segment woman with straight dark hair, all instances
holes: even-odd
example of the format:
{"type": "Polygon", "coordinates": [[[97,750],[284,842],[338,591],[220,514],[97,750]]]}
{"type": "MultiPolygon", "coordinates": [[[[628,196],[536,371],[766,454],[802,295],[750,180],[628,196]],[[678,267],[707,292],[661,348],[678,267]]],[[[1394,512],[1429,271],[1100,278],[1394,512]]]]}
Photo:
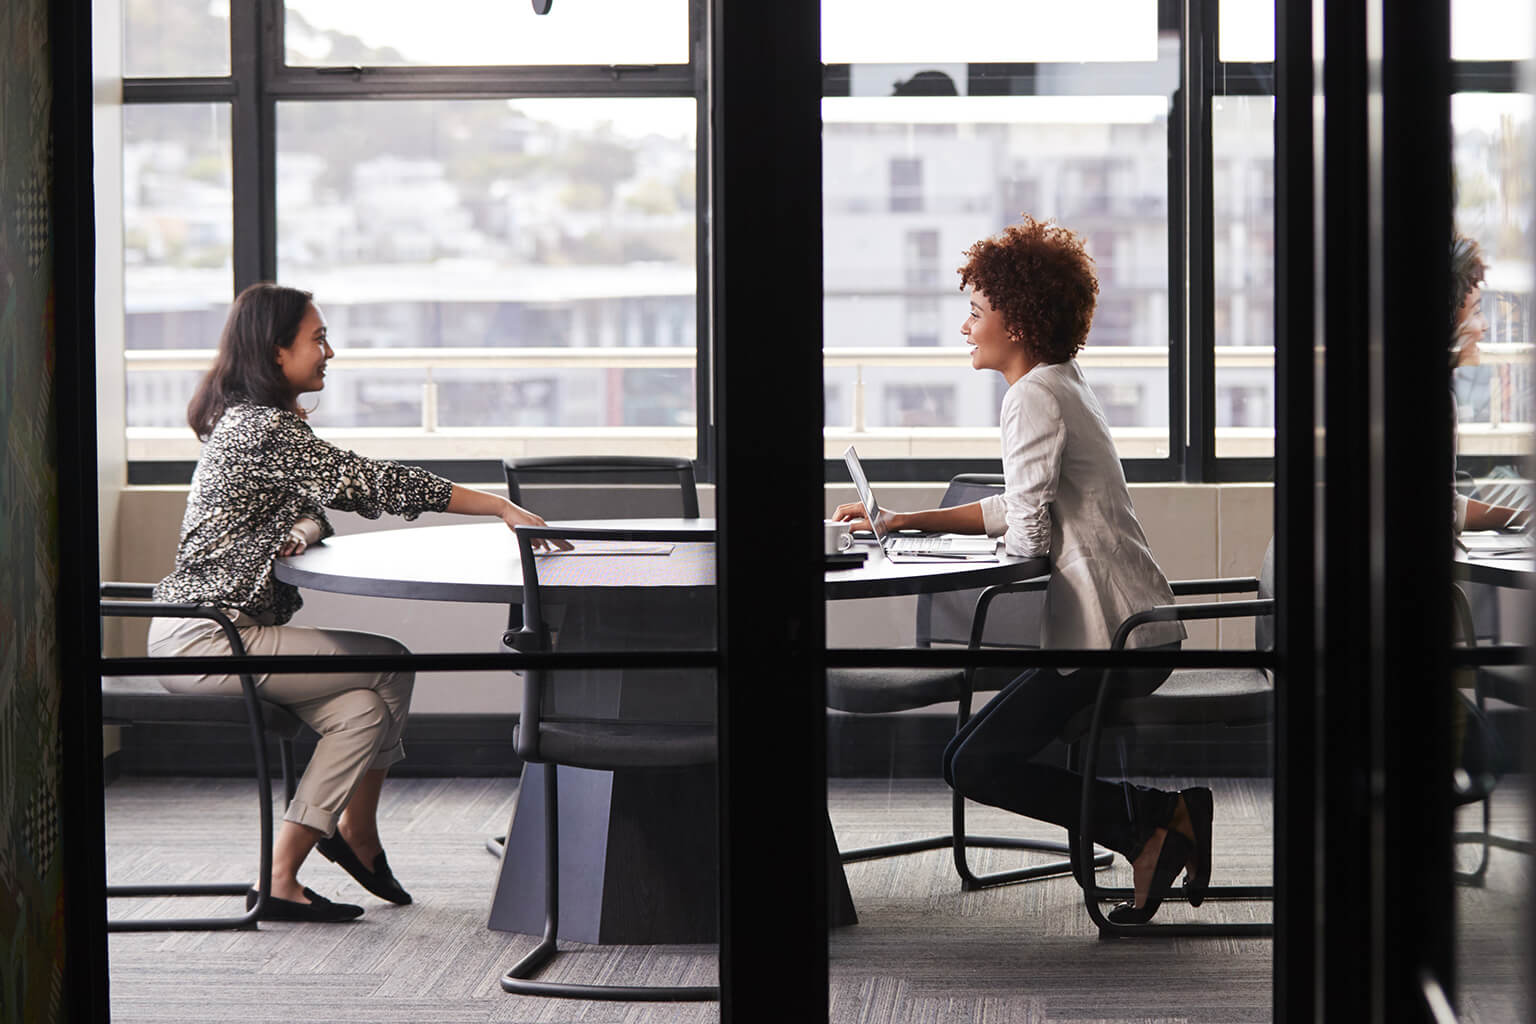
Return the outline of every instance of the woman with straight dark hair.
{"type": "MultiPolygon", "coordinates": [[[[386,512],[411,520],[425,510],[500,517],[508,526],[545,524],[540,517],[498,496],[462,487],[422,469],[364,457],[329,444],[313,434],[298,398],[324,388],[327,363],[333,357],[324,317],[307,292],[264,282],[243,290],[229,311],[216,358],[188,407],[188,423],[205,445],[192,479],[174,569],[155,589],[156,600],[217,606],[233,620],[250,654],[408,654],[393,638],[355,631],[288,625],[303,602],[296,588],[275,579],[275,559],[298,553],[333,533],[323,509],[347,510],[373,519],[386,512]]],[[[363,907],[329,901],[301,884],[296,875],[312,847],[343,868],[372,894],[398,905],[412,900],[391,872],[378,831],[376,815],[384,775],[404,754],[401,742],[415,677],[411,671],[257,676],[259,695],[292,711],[320,736],[274,844],[271,893],[262,915],[265,920],[345,921],[363,914],[363,907]]],[[[155,618],[150,625],[149,652],[155,656],[228,655],[231,647],[212,620],[155,618]]],[[[236,675],[165,678],[161,684],[178,692],[239,694],[236,675]]],[[[247,895],[248,908],[258,899],[254,888],[247,895]]]]}

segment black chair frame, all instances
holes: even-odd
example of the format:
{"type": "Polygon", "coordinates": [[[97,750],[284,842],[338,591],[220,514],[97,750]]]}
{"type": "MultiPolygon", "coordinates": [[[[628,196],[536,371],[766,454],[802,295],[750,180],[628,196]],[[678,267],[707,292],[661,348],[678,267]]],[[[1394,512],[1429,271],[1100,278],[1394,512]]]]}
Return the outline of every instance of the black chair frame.
{"type": "MultiPolygon", "coordinates": [[[[1491,779],[1484,783],[1486,793],[1481,799],[1481,830],[1455,832],[1452,839],[1455,844],[1476,843],[1481,846],[1477,865],[1469,871],[1453,871],[1452,878],[1458,884],[1480,887],[1484,885],[1491,860],[1491,849],[1497,848],[1516,853],[1531,854],[1536,848],[1530,841],[1501,836],[1493,833],[1491,812],[1492,796],[1495,787],[1491,779]]],[[[1453,583],[1452,588],[1452,602],[1455,619],[1462,640],[1470,647],[1477,646],[1476,631],[1470,604],[1464,590],[1453,583]]],[[[1474,687],[1474,700],[1479,713],[1486,713],[1487,689],[1484,672],[1478,670],[1474,687]]],[[[1456,785],[1471,788],[1472,780],[1456,779],[1456,785]]]]}
{"type": "MultiPolygon", "coordinates": [[[[968,834],[966,823],[966,799],[956,791],[952,795],[951,833],[848,850],[839,854],[843,864],[949,848],[964,891],[975,891],[996,886],[1063,876],[1074,872],[1070,842],[1000,836],[968,834]],[[1069,859],[988,873],[976,873],[969,864],[968,852],[971,848],[988,849],[1007,849],[1060,855],[1069,859]]],[[[988,613],[993,600],[1005,593],[1018,593],[1044,589],[1049,579],[1043,578],[987,588],[978,596],[967,649],[975,651],[987,646],[983,641],[988,613]]],[[[957,734],[970,719],[975,691],[975,669],[967,665],[963,691],[958,700],[955,729],[957,734]]],[[[1114,854],[1100,850],[1092,857],[1095,867],[1109,867],[1114,854]]]]}
{"type": "MultiPolygon", "coordinates": [[[[539,670],[531,670],[525,680],[521,714],[515,737],[515,750],[524,762],[544,764],[545,922],[540,942],[503,974],[499,985],[509,994],[590,1000],[657,1002],[708,1001],[719,1000],[719,986],[627,986],[545,982],[534,978],[558,953],[559,893],[560,878],[558,766],[541,750],[542,692],[539,670]]],[[[699,542],[697,531],[538,527],[515,527],[524,574],[523,627],[516,633],[514,647],[523,652],[546,652],[552,647],[549,631],[544,626],[536,557],[531,546],[535,539],[559,538],[673,542],[699,542]]],[[[714,759],[713,730],[706,740],[701,736],[693,763],[706,763],[714,759]]],[[[593,763],[583,767],[604,768],[623,766],[593,763]]]]}
{"type": "MultiPolygon", "coordinates": [[[[259,874],[256,889],[258,897],[254,905],[242,914],[223,917],[170,918],[107,920],[108,932],[211,930],[254,928],[271,894],[273,823],[270,773],[267,752],[267,734],[261,704],[253,678],[247,673],[239,674],[255,765],[260,826],[259,874]]],[[[210,606],[157,602],[152,600],[152,584],[109,582],[100,585],[100,614],[104,617],[144,618],[163,617],[208,619],[218,623],[230,643],[232,655],[242,656],[247,652],[233,622],[218,609],[210,606]]],[[[245,882],[124,885],[107,885],[107,898],[242,896],[252,887],[245,882]]],[[[288,737],[280,737],[280,757],[286,800],[291,801],[297,784],[292,744],[288,737]]]]}
{"type": "MultiPolygon", "coordinates": [[[[510,500],[521,505],[523,500],[519,474],[526,472],[560,478],[569,478],[569,482],[578,482],[585,478],[612,477],[676,477],[683,519],[699,519],[699,510],[695,467],[691,460],[679,457],[625,456],[594,456],[507,457],[501,460],[510,500]]],[[[485,849],[497,858],[504,855],[506,836],[494,835],[485,840],[485,849]]],[[[509,608],[507,629],[510,633],[520,630],[523,624],[521,607],[514,605],[509,608]]]]}
{"type": "MultiPolygon", "coordinates": [[[[1134,899],[1134,889],[1123,887],[1099,887],[1092,873],[1079,868],[1075,874],[1083,893],[1085,907],[1103,939],[1146,935],[1187,936],[1264,937],[1273,935],[1274,924],[1246,922],[1116,924],[1108,919],[1099,904],[1134,899]]],[[[1275,602],[1271,597],[1251,600],[1156,606],[1128,617],[1119,627],[1112,642],[1112,650],[1123,650],[1131,631],[1149,622],[1203,620],[1274,615],[1275,602]]],[[[1096,777],[1098,755],[1107,711],[1115,702],[1108,699],[1113,670],[1103,673],[1086,735],[1078,743],[1084,784],[1078,821],[1084,824],[1092,822],[1093,788],[1088,783],[1096,777]]],[[[1181,582],[1171,585],[1176,595],[1257,592],[1260,584],[1255,577],[1181,582]]],[[[1274,885],[1211,885],[1205,899],[1237,901],[1274,900],[1274,885]]],[[[1079,865],[1086,864],[1093,839],[1086,828],[1072,836],[1074,861],[1079,865]]],[[[1184,897],[1176,889],[1164,899],[1178,900],[1184,897]]]]}

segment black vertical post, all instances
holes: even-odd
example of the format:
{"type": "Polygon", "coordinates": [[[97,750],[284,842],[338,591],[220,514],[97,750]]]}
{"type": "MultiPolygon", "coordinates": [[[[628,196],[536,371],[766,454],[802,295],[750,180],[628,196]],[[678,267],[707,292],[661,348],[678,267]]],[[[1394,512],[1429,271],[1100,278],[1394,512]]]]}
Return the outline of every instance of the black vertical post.
{"type": "Polygon", "coordinates": [[[722,1021],[731,1022],[823,1021],[827,1016],[825,751],[822,566],[822,297],[819,5],[815,0],[788,0],[772,4],[712,0],[713,212],[716,347],[721,693],[720,709],[722,906],[721,957],[722,1021]]]}
{"type": "Polygon", "coordinates": [[[1362,640],[1374,616],[1374,588],[1370,585],[1369,448],[1371,413],[1367,390],[1367,344],[1372,306],[1368,303],[1367,82],[1365,10],[1362,4],[1326,3],[1322,39],[1313,44],[1326,54],[1321,77],[1325,103],[1320,140],[1321,239],[1315,281],[1321,299],[1320,350],[1322,434],[1321,542],[1317,557],[1323,580],[1315,627],[1322,660],[1316,734],[1320,753],[1318,798],[1323,842],[1321,896],[1327,907],[1319,932],[1320,1016],[1330,1021],[1369,1021],[1377,986],[1366,977],[1360,951],[1371,949],[1371,914],[1378,890],[1371,829],[1376,738],[1372,726],[1369,645],[1362,640]]]}
{"type": "Polygon", "coordinates": [[[1276,212],[1276,405],[1275,502],[1277,667],[1275,757],[1275,877],[1274,1020],[1301,1021],[1314,1018],[1321,911],[1316,857],[1320,836],[1316,732],[1318,685],[1313,608],[1317,605],[1316,541],[1314,532],[1316,407],[1314,400],[1316,305],[1314,236],[1314,92],[1312,24],[1310,2],[1279,0],[1276,15],[1276,212]]]}
{"type": "Polygon", "coordinates": [[[1211,106],[1216,53],[1216,0],[1188,0],[1184,9],[1181,84],[1183,175],[1180,200],[1184,263],[1181,293],[1173,297],[1182,310],[1184,371],[1187,385],[1184,395],[1184,437],[1171,439],[1183,448],[1184,480],[1199,481],[1210,479],[1214,454],[1214,298],[1211,106]]]}
{"type": "Polygon", "coordinates": [[[95,237],[92,150],[92,59],[91,6],[88,0],[54,0],[49,6],[48,40],[52,63],[50,132],[54,161],[49,213],[53,227],[54,338],[53,409],[57,443],[59,570],[56,613],[61,693],[59,709],[60,804],[58,811],[65,890],[63,1007],[66,1020],[88,1022],[108,1020],[102,772],[99,671],[100,634],[96,608],[99,565],[95,411],[95,237]]]}
{"type": "Polygon", "coordinates": [[[267,0],[230,5],[231,75],[237,89],[231,106],[231,133],[234,248],[233,261],[235,293],[258,281],[276,279],[275,205],[275,138],[271,125],[275,107],[264,88],[264,69],[272,36],[281,39],[280,27],[276,27],[279,5],[267,0]]]}
{"type": "Polygon", "coordinates": [[[1371,208],[1372,314],[1370,384],[1372,407],[1372,586],[1380,593],[1371,631],[1374,669],[1371,687],[1381,751],[1376,857],[1379,902],[1375,925],[1384,987],[1378,1021],[1431,1021],[1420,979],[1431,976],[1454,1001],[1452,857],[1450,602],[1451,520],[1447,482],[1452,462],[1448,369],[1449,245],[1451,230],[1449,0],[1372,0],[1368,17],[1381,28],[1371,34],[1372,58],[1379,57],[1379,100],[1371,106],[1371,208]]]}

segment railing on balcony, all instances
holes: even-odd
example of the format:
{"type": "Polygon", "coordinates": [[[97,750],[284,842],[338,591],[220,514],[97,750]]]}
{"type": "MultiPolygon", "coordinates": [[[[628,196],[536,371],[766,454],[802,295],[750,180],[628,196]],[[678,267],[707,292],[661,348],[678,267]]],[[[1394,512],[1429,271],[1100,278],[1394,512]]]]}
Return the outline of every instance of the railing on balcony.
{"type": "MultiPolygon", "coordinates": [[[[326,428],[325,436],[371,456],[404,459],[497,459],[510,455],[610,453],[695,455],[696,444],[693,426],[657,427],[443,427],[439,422],[436,371],[560,369],[692,369],[696,361],[692,348],[430,348],[346,349],[344,356],[348,371],[409,370],[421,373],[421,423],[411,427],[326,428]]],[[[855,369],[848,422],[825,427],[826,457],[836,459],[852,440],[868,458],[986,458],[996,456],[996,427],[873,427],[868,424],[864,375],[868,368],[926,370],[962,367],[956,348],[836,347],[823,350],[825,367],[855,369]]],[[[1510,420],[1505,389],[1491,399],[1489,421],[1461,424],[1462,451],[1483,454],[1529,454],[1531,423],[1510,420]]],[[[193,460],[200,446],[185,427],[129,427],[128,456],[132,461],[193,460]]],[[[1088,347],[1077,358],[1091,377],[1095,370],[1166,370],[1169,351],[1164,347],[1088,347]]],[[[212,350],[136,350],[124,354],[128,373],[203,372],[214,358],[212,350]]],[[[1168,428],[1157,425],[1112,429],[1122,458],[1160,458],[1168,455],[1168,428]]],[[[1267,427],[1221,427],[1216,431],[1223,456],[1266,456],[1272,453],[1272,430],[1267,427]]],[[[1271,346],[1216,347],[1216,370],[1272,370],[1275,357],[1271,346]]],[[[1484,365],[1529,367],[1533,346],[1529,344],[1481,345],[1484,365]]]]}

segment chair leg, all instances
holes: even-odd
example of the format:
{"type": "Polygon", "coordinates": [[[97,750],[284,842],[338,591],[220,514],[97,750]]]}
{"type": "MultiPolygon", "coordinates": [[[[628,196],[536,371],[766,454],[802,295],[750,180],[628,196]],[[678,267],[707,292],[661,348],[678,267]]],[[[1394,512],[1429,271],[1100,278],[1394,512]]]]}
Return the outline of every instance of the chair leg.
{"type": "Polygon", "coordinates": [[[544,774],[545,818],[545,887],[546,917],[543,935],[536,947],[514,964],[500,979],[500,987],[509,994],[590,1000],[665,1002],[719,1000],[719,986],[620,986],[543,982],[531,979],[558,954],[559,888],[558,775],[556,764],[548,763],[544,774]]]}
{"type": "MultiPolygon", "coordinates": [[[[965,823],[965,798],[956,792],[953,798],[953,817],[952,848],[957,872],[961,878],[963,891],[974,891],[1006,884],[1060,876],[1074,873],[1074,865],[1070,857],[1072,850],[1070,842],[1049,841],[1006,837],[967,835],[965,823]],[[986,848],[1015,849],[1054,854],[1070,858],[1033,866],[978,875],[969,867],[967,853],[973,847],[986,848]]],[[[1113,854],[1105,850],[1094,850],[1093,859],[1094,868],[1107,868],[1112,862],[1113,854]]]]}
{"type": "MultiPolygon", "coordinates": [[[[952,832],[945,834],[867,847],[841,852],[840,859],[843,864],[949,848],[964,891],[974,891],[995,886],[1064,875],[1072,870],[1071,862],[1058,860],[1038,865],[981,875],[974,873],[968,863],[968,849],[1008,849],[1062,855],[1070,854],[1070,845],[1061,842],[1008,837],[968,835],[966,831],[964,797],[955,792],[952,796],[952,832]]],[[[959,702],[956,717],[956,733],[964,726],[970,717],[970,696],[968,692],[959,702]]],[[[1094,862],[1097,867],[1108,867],[1113,855],[1103,850],[1095,855],[1094,862]]]]}
{"type": "MultiPolygon", "coordinates": [[[[1125,925],[1111,922],[1099,907],[1101,902],[1134,899],[1134,889],[1119,887],[1099,887],[1092,874],[1079,868],[1074,874],[1081,888],[1087,913],[1098,929],[1101,939],[1154,935],[1170,937],[1194,936],[1265,937],[1274,935],[1273,923],[1220,922],[1216,923],[1152,923],[1125,925]]],[[[1100,743],[1101,723],[1096,710],[1080,755],[1083,784],[1079,822],[1081,832],[1075,837],[1074,861],[1080,865],[1088,860],[1091,843],[1093,788],[1091,784],[1097,777],[1097,754],[1100,743]]],[[[1273,900],[1273,886],[1228,886],[1209,886],[1205,900],[1273,900]]],[[[1165,897],[1165,901],[1185,899],[1183,891],[1174,889],[1165,897]]]]}
{"type": "MultiPolygon", "coordinates": [[[[267,755],[265,730],[258,711],[253,710],[250,727],[252,746],[255,755],[260,829],[260,853],[256,903],[242,914],[225,917],[131,919],[107,920],[107,932],[128,932],[255,929],[258,918],[270,896],[274,832],[271,793],[271,775],[267,755]]],[[[160,896],[244,896],[251,887],[248,882],[130,885],[108,885],[105,890],[107,899],[160,896]]]]}

